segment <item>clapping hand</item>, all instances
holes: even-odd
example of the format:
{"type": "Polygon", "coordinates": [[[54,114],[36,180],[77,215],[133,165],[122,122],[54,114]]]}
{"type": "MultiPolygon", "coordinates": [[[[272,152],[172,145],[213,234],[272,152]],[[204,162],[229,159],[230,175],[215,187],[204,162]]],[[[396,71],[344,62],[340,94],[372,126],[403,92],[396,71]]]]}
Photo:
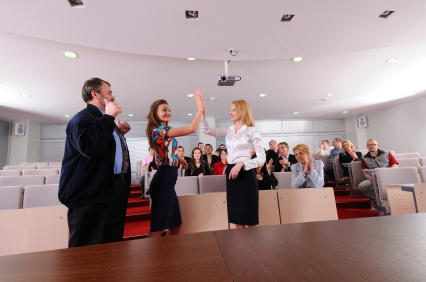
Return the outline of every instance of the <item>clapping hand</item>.
{"type": "Polygon", "coordinates": [[[131,129],[130,125],[125,121],[121,122],[120,121],[117,117],[116,119],[117,121],[117,125],[120,130],[121,131],[123,135],[129,132],[131,129]]]}
{"type": "Polygon", "coordinates": [[[271,174],[272,160],[273,162],[272,158],[271,158],[268,163],[267,166],[267,171],[270,176],[271,174]]]}
{"type": "Polygon", "coordinates": [[[309,155],[308,162],[308,169],[309,171],[313,170],[313,164],[314,158],[310,156],[309,155]]]}
{"type": "Polygon", "coordinates": [[[178,162],[180,165],[180,169],[183,168],[183,169],[187,169],[188,167],[188,165],[185,159],[179,158],[178,157],[178,162]]]}

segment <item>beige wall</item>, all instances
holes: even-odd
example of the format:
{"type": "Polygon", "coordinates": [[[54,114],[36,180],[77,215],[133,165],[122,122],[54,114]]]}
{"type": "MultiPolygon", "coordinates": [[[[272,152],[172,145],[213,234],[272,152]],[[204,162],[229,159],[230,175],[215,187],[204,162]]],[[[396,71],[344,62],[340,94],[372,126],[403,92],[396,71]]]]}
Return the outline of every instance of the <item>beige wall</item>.
{"type": "Polygon", "coordinates": [[[36,162],[37,160],[38,151],[39,129],[39,123],[32,121],[13,121],[12,130],[12,134],[10,140],[10,150],[9,165],[18,165],[24,162],[36,162]],[[25,132],[25,136],[18,136],[14,135],[15,123],[22,123],[26,124],[25,132]]]}

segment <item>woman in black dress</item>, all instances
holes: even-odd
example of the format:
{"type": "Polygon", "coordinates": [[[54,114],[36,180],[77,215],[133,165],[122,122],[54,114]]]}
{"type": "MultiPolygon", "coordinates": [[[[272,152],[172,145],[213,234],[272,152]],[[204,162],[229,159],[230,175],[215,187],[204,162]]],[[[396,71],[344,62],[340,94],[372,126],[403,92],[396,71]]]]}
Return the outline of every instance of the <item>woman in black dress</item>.
{"type": "MultiPolygon", "coordinates": [[[[276,186],[278,185],[278,181],[272,171],[272,163],[273,159],[271,158],[267,164],[265,163],[261,166],[256,168],[255,170],[258,183],[259,190],[271,190],[271,186],[276,186]]],[[[252,156],[252,159],[256,157],[256,154],[252,156]]]]}
{"type": "Polygon", "coordinates": [[[196,147],[192,150],[191,157],[191,159],[188,164],[188,168],[185,172],[185,176],[197,176],[210,175],[210,169],[208,165],[202,158],[202,152],[200,148],[196,147]]]}

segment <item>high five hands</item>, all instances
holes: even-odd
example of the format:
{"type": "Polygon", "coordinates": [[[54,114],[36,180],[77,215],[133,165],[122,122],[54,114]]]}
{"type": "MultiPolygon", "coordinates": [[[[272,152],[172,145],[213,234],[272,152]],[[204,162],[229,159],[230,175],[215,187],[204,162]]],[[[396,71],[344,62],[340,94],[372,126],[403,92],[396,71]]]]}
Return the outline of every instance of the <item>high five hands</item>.
{"type": "Polygon", "coordinates": [[[195,96],[196,101],[198,110],[201,111],[199,110],[205,111],[205,107],[204,100],[201,93],[199,89],[197,89],[194,96],[195,96]]]}

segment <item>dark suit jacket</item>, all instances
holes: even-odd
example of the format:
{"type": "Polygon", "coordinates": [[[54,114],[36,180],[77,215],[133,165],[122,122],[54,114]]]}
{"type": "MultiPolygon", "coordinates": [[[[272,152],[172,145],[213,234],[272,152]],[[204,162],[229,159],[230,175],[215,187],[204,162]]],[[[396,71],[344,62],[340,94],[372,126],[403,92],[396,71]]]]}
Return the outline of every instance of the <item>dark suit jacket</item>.
{"type": "MultiPolygon", "coordinates": [[[[283,166],[278,162],[284,158],[282,157],[278,157],[273,163],[275,166],[275,172],[281,172],[283,168],[283,166]]],[[[298,163],[298,162],[296,158],[293,154],[289,154],[288,159],[290,166],[288,167],[288,171],[291,171],[291,165],[298,163]]]]}
{"type": "MultiPolygon", "coordinates": [[[[112,201],[114,199],[113,190],[113,181],[115,157],[116,143],[113,134],[115,126],[115,117],[106,114],[102,115],[98,108],[88,103],[87,108],[76,114],[69,122],[66,131],[67,135],[65,145],[65,149],[60,179],[58,197],[61,203],[70,208],[84,206],[99,203],[112,201]]],[[[131,168],[129,162],[128,172],[126,178],[128,185],[128,193],[130,193],[131,175],[131,168]]]]}
{"type": "MultiPolygon", "coordinates": [[[[218,156],[214,155],[212,155],[212,159],[211,166],[213,168],[215,163],[220,161],[220,158],[218,156]]],[[[207,163],[208,163],[207,155],[205,153],[203,156],[203,160],[207,163]]]]}

